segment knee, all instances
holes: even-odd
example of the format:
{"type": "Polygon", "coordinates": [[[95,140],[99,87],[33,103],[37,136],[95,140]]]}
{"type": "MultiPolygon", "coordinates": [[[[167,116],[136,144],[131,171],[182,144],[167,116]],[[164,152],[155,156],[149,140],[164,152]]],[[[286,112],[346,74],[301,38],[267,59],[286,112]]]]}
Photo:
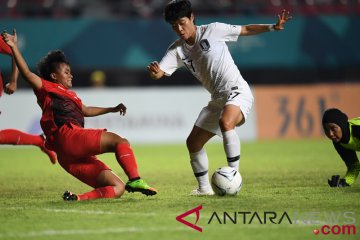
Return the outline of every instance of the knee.
{"type": "Polygon", "coordinates": [[[219,121],[219,125],[222,131],[223,132],[231,130],[235,128],[235,127],[234,123],[230,120],[229,119],[221,118],[219,121]]]}
{"type": "Polygon", "coordinates": [[[203,144],[199,143],[201,142],[196,139],[196,138],[189,136],[186,141],[186,144],[189,152],[197,152],[201,150],[203,146],[203,144]]]}
{"type": "Polygon", "coordinates": [[[117,146],[119,144],[130,144],[128,140],[124,138],[120,137],[115,141],[115,146],[117,146]]]}
{"type": "Polygon", "coordinates": [[[122,182],[121,184],[118,184],[114,186],[114,188],[115,198],[119,198],[120,197],[124,194],[125,190],[125,186],[122,182]]]}
{"type": "Polygon", "coordinates": [[[120,137],[118,137],[114,139],[108,143],[108,148],[111,152],[115,152],[118,145],[121,144],[130,144],[128,140],[124,138],[120,137]]]}

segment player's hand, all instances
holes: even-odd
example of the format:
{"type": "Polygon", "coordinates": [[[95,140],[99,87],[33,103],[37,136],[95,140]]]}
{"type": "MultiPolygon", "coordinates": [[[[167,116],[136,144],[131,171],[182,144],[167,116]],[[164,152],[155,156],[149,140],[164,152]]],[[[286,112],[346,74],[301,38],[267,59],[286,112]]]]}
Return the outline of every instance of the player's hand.
{"type": "Polygon", "coordinates": [[[113,108],[113,112],[119,112],[121,113],[119,114],[124,116],[126,113],[127,108],[126,107],[124,104],[120,103],[120,104],[113,108]]]}
{"type": "Polygon", "coordinates": [[[13,36],[12,36],[5,31],[7,30],[4,30],[1,34],[3,40],[8,46],[13,47],[17,44],[17,36],[16,29],[14,29],[13,32],[13,36]]]}
{"type": "Polygon", "coordinates": [[[330,187],[346,187],[350,186],[346,181],[345,179],[340,179],[340,176],[338,175],[333,175],[331,179],[328,180],[328,183],[330,187]]]}
{"type": "Polygon", "coordinates": [[[345,179],[340,179],[338,185],[338,187],[349,187],[350,186],[346,181],[345,179]]]}
{"type": "Polygon", "coordinates": [[[5,92],[7,94],[11,95],[12,94],[16,91],[17,87],[17,84],[12,82],[8,83],[5,85],[4,93],[5,92]]]}
{"type": "Polygon", "coordinates": [[[155,61],[151,63],[147,66],[148,71],[152,74],[156,74],[160,72],[161,70],[158,62],[156,61],[155,61]]]}
{"type": "Polygon", "coordinates": [[[283,30],[284,28],[284,24],[288,21],[292,19],[292,16],[291,16],[289,11],[286,11],[285,9],[281,12],[282,13],[278,15],[278,20],[274,27],[276,31],[283,30]]]}
{"type": "Polygon", "coordinates": [[[164,71],[162,71],[158,62],[157,61],[153,61],[155,62],[150,63],[147,67],[148,70],[151,78],[155,80],[162,78],[164,75],[165,74],[164,71]]]}

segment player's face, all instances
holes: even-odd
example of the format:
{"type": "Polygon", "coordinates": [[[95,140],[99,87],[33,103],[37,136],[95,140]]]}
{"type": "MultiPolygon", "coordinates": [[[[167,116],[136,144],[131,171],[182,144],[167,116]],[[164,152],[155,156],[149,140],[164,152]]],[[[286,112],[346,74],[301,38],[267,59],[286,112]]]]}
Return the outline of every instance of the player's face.
{"type": "Polygon", "coordinates": [[[171,24],[174,31],[178,36],[191,44],[194,43],[195,40],[196,28],[194,24],[194,17],[192,14],[190,18],[186,17],[181,18],[171,24]]]}
{"type": "Polygon", "coordinates": [[[342,131],[339,125],[338,125],[334,123],[326,123],[325,126],[325,132],[326,136],[334,142],[340,142],[340,141],[342,137],[342,131]]]}
{"type": "Polygon", "coordinates": [[[60,63],[58,67],[56,72],[54,73],[53,77],[55,81],[56,82],[62,85],[67,89],[72,87],[72,81],[73,77],[71,73],[71,70],[69,65],[65,63],[60,63]]]}

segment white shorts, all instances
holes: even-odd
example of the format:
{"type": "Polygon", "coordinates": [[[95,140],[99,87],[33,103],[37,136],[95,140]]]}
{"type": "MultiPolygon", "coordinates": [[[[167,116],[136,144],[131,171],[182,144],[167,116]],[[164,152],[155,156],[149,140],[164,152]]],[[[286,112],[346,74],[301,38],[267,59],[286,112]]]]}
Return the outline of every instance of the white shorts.
{"type": "Polygon", "coordinates": [[[234,105],[239,107],[245,119],[246,120],[249,113],[252,107],[254,100],[252,93],[248,84],[244,84],[240,86],[233,87],[231,91],[224,98],[220,98],[210,101],[207,106],[203,108],[198,117],[195,123],[195,126],[199,127],[205,130],[213,133],[221,137],[222,137],[221,130],[219,124],[219,120],[223,110],[224,106],[229,104],[234,105]]]}

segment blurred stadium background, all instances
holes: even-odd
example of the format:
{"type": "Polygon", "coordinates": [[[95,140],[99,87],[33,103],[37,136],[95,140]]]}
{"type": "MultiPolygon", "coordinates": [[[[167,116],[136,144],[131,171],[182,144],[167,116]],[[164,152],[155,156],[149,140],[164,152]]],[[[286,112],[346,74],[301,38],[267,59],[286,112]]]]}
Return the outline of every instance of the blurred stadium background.
{"type": "MultiPolygon", "coordinates": [[[[201,0],[192,0],[197,25],[216,21],[233,24],[274,23],[282,9],[288,9],[295,18],[287,24],[285,31],[241,38],[235,43],[229,43],[229,47],[235,61],[244,77],[253,88],[256,100],[251,123],[245,127],[245,139],[296,137],[323,137],[319,122],[323,110],[328,107],[340,107],[352,117],[358,116],[359,108],[354,102],[359,100],[360,82],[360,33],[357,29],[360,24],[360,0],[223,0],[219,1],[201,0]]],[[[190,108],[195,108],[188,123],[184,124],[190,128],[200,109],[207,101],[208,95],[196,92],[185,101],[179,96],[185,97],[189,89],[200,89],[199,83],[184,69],[178,71],[168,79],[153,81],[148,77],[146,66],[153,60],[160,60],[167,48],[177,37],[163,20],[162,11],[167,1],[157,0],[21,0],[0,0],[0,27],[9,31],[16,26],[19,34],[19,45],[30,67],[35,70],[37,61],[49,51],[53,49],[62,49],[71,61],[74,78],[73,87],[85,90],[92,86],[105,86],[102,90],[92,91],[88,93],[85,103],[95,98],[94,103],[113,94],[129,93],[128,89],[139,96],[146,90],[147,99],[131,99],[158,107],[164,104],[161,89],[171,95],[166,101],[176,107],[187,104],[187,108],[177,113],[180,116],[186,115],[190,108]]],[[[7,112],[0,121],[0,128],[9,127],[15,124],[16,117],[7,112]]],[[[6,57],[0,57],[0,68],[6,80],[10,73],[10,60],[6,57]]],[[[181,120],[161,121],[157,119],[159,127],[169,124],[174,128],[181,120]]],[[[11,107],[12,98],[6,96],[0,106],[4,110],[11,107]]],[[[26,82],[19,80],[19,89],[24,91],[29,90],[26,82]]],[[[34,127],[21,126],[17,123],[14,127],[18,126],[25,131],[35,132],[34,127]]],[[[170,111],[161,120],[174,118],[174,113],[170,111]]],[[[142,111],[147,106],[138,105],[138,111],[142,111]]],[[[143,119],[145,116],[134,116],[134,119],[143,119]]],[[[152,125],[148,125],[148,131],[154,130],[152,125]]],[[[139,124],[133,122],[127,126],[139,124]]],[[[21,90],[16,96],[22,95],[21,90]]]]}
{"type": "MultiPolygon", "coordinates": [[[[72,64],[74,89],[87,105],[112,106],[121,101],[128,106],[126,118],[113,114],[86,119],[86,127],[106,128],[128,138],[134,148],[142,175],[160,190],[154,199],[136,194],[126,194],[120,199],[85,202],[81,204],[68,204],[60,199],[65,188],[78,193],[88,191],[88,187],[64,172],[58,164],[52,167],[42,152],[34,147],[0,146],[0,190],[0,239],[33,239],[42,240],[71,238],[82,239],[200,239],[277,239],[359,239],[359,235],[314,235],[314,230],[324,224],[348,224],[344,214],[353,214],[359,231],[359,181],[354,187],[334,189],[327,186],[327,177],[344,173],[345,167],[330,142],[325,140],[321,126],[321,116],[324,108],[339,107],[351,117],[359,117],[360,79],[360,0],[192,0],[198,25],[216,21],[234,24],[275,23],[277,14],[284,8],[289,9],[295,18],[286,25],[285,31],[240,38],[237,43],[229,43],[230,51],[244,78],[249,82],[255,96],[254,107],[245,125],[237,129],[242,143],[241,173],[245,182],[241,192],[236,198],[191,198],[187,193],[196,185],[188,161],[185,140],[200,110],[209,101],[209,95],[186,70],[178,70],[171,78],[154,81],[148,77],[146,67],[152,60],[160,60],[169,45],[177,37],[163,20],[162,10],[167,1],[157,0],[0,0],[0,30],[18,28],[19,46],[30,67],[35,70],[37,61],[51,49],[63,49],[72,64]],[[299,213],[310,218],[309,222],[299,220],[299,224],[260,224],[256,219],[254,224],[236,224],[207,224],[213,211],[231,213],[235,211],[299,213]],[[201,235],[176,221],[174,217],[199,205],[204,205],[199,225],[205,229],[201,235]],[[341,216],[327,223],[326,214],[341,216]]],[[[23,80],[19,78],[19,90],[11,96],[4,94],[0,100],[0,129],[15,128],[34,134],[40,133],[39,120],[41,113],[33,93],[23,80]]],[[[206,145],[210,159],[210,173],[225,163],[222,143],[206,145]]],[[[99,157],[122,177],[126,178],[111,154],[104,154],[99,157]]],[[[0,67],[6,83],[10,73],[10,61],[8,56],[0,56],[0,67]]]]}

